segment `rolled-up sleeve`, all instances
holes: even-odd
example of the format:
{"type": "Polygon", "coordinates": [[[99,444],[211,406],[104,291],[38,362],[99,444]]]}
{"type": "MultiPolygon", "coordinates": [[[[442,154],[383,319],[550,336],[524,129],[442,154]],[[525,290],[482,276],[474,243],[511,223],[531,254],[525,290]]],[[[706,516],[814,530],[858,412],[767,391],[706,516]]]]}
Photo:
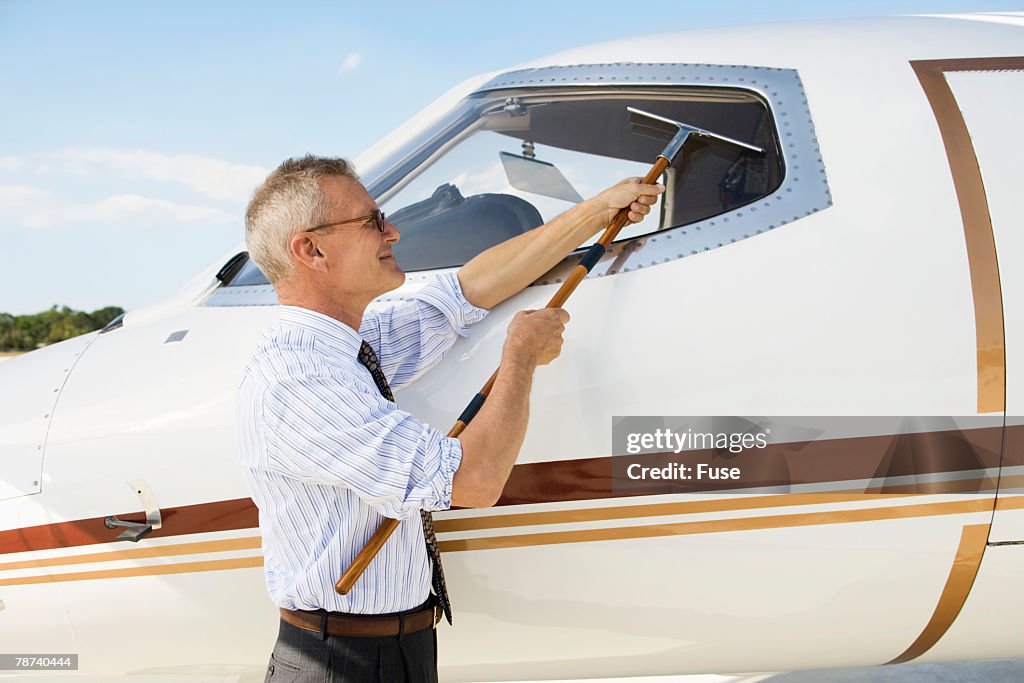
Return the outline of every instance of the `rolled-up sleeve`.
{"type": "Polygon", "coordinates": [[[488,311],[472,305],[465,297],[455,273],[445,273],[436,278],[407,300],[387,308],[367,312],[359,333],[376,351],[383,371],[392,389],[396,390],[408,384],[439,362],[454,343],[458,336],[466,336],[470,325],[483,319],[488,311]]]}
{"type": "Polygon", "coordinates": [[[423,423],[381,396],[360,380],[338,369],[319,368],[315,371],[289,372],[268,386],[264,395],[263,413],[268,435],[268,468],[306,483],[348,488],[383,516],[398,519],[412,516],[420,510],[442,510],[451,507],[452,479],[462,459],[461,442],[423,423]]]}

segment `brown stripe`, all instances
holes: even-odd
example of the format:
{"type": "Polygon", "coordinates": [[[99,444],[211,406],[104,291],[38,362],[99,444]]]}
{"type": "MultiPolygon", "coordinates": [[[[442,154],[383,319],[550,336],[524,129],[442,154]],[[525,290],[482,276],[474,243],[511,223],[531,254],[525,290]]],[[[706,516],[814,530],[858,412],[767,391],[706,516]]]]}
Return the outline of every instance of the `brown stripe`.
{"type": "Polygon", "coordinates": [[[202,542],[155,546],[113,551],[108,551],[78,555],[25,560],[5,563],[0,563],[0,571],[4,571],[28,568],[35,568],[72,565],[89,563],[152,558],[204,553],[256,549],[261,547],[260,536],[202,542]]]}
{"type": "MultiPolygon", "coordinates": [[[[241,529],[258,528],[258,511],[250,498],[237,499],[162,509],[163,527],[150,533],[147,538],[157,538],[241,529]]],[[[0,531],[0,553],[4,554],[114,542],[119,531],[106,529],[103,516],[66,522],[0,531]]],[[[116,514],[121,520],[144,522],[144,514],[137,511],[116,514]]]]}
{"type": "MultiPolygon", "coordinates": [[[[514,468],[498,504],[502,506],[651,495],[698,493],[736,488],[737,482],[652,480],[631,481],[624,474],[631,462],[647,467],[662,467],[668,464],[701,462],[741,468],[743,475],[741,486],[747,488],[812,484],[871,479],[875,481],[904,476],[968,471],[999,468],[1003,429],[995,427],[985,429],[947,430],[920,433],[856,437],[770,445],[763,449],[749,449],[739,454],[710,450],[580,459],[521,464],[514,468]]],[[[910,492],[930,493],[926,484],[910,492]]]]}
{"type": "Polygon", "coordinates": [[[967,525],[963,529],[960,541],[950,572],[931,618],[917,639],[901,654],[887,663],[892,664],[904,663],[913,660],[928,651],[946,632],[960,612],[967,598],[977,574],[986,546],[989,529],[989,524],[967,525]]]}
{"type": "Polygon", "coordinates": [[[939,69],[944,72],[991,71],[1018,71],[1024,69],[1024,56],[1007,56],[1005,57],[961,58],[955,58],[935,60],[925,60],[911,61],[912,65],[921,65],[925,68],[939,69]]]}
{"type": "Polygon", "coordinates": [[[894,507],[807,513],[663,524],[602,529],[551,532],[441,541],[438,547],[444,552],[451,552],[583,542],[648,538],[668,536],[786,528],[841,523],[874,521],[942,515],[989,512],[993,510],[993,498],[972,497],[972,500],[938,503],[906,505],[894,507]]]}
{"type": "Polygon", "coordinates": [[[978,385],[977,408],[980,413],[1005,411],[1005,343],[1003,321],[1003,305],[994,238],[986,193],[976,154],[962,113],[944,75],[948,71],[980,71],[1024,68],[1024,57],[910,61],[930,104],[943,140],[962,217],[970,272],[975,313],[978,385]]]}
{"type": "Polygon", "coordinates": [[[121,569],[67,573],[0,579],[0,586],[26,585],[31,584],[103,579],[111,579],[131,577],[176,574],[261,567],[264,559],[260,556],[209,561],[200,561],[168,565],[154,565],[121,569]]]}
{"type": "Polygon", "coordinates": [[[1005,431],[1004,444],[1002,451],[1002,467],[1004,468],[1024,466],[1024,426],[1018,425],[1008,425],[1005,431]]]}

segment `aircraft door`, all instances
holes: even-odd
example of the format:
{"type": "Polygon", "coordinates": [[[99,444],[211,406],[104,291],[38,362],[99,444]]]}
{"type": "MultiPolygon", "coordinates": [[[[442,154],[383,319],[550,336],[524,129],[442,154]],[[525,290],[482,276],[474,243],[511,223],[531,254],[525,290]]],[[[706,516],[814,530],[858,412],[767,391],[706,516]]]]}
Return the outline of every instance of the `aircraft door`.
{"type": "Polygon", "coordinates": [[[983,190],[998,262],[998,278],[1001,291],[1005,352],[1005,427],[998,497],[989,542],[1024,541],[1024,391],[1024,234],[1019,223],[1020,179],[1018,160],[1024,156],[1024,138],[1020,137],[1017,113],[1024,105],[1024,57],[1002,60],[951,60],[948,65],[940,65],[962,115],[983,181],[983,190]]]}

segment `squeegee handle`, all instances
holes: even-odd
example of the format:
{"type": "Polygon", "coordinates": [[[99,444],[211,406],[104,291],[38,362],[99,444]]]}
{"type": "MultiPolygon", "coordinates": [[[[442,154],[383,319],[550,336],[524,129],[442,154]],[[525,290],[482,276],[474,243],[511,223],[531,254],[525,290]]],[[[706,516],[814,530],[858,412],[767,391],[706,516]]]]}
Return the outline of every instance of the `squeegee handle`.
{"type": "MultiPolygon", "coordinates": [[[[622,228],[628,223],[629,206],[618,212],[601,237],[588,251],[546,306],[546,308],[560,308],[601,257],[622,228]]],[[[355,558],[352,563],[336,584],[336,591],[342,595],[347,594],[399,524],[399,520],[387,518],[355,558]]],[[[493,387],[499,370],[495,370],[487,382],[471,401],[446,436],[454,439],[459,436],[482,406],[493,387]]],[[[645,184],[653,184],[671,163],[667,158],[660,156],[642,181],[645,184]]]]}

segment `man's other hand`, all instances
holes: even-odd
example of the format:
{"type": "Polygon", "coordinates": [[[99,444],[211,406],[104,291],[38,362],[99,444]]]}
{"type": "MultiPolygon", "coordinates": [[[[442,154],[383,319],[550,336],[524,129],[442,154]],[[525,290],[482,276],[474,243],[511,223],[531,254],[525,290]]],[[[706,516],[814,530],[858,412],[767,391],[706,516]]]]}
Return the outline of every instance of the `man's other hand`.
{"type": "Polygon", "coordinates": [[[539,310],[531,310],[521,311],[514,316],[508,328],[507,336],[503,352],[503,359],[522,362],[535,366],[548,364],[560,355],[565,327],[570,317],[563,308],[546,308],[539,310]]]}

